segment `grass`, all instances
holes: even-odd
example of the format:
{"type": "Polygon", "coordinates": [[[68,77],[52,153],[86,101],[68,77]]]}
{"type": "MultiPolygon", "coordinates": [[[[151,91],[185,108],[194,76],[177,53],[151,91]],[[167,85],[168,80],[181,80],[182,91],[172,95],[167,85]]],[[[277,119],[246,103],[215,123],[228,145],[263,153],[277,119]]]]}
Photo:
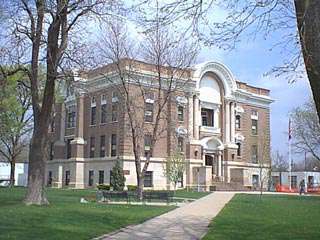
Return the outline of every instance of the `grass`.
{"type": "Polygon", "coordinates": [[[89,199],[94,197],[95,191],[89,190],[69,190],[47,189],[47,195],[51,205],[43,207],[35,206],[26,206],[21,202],[25,193],[25,188],[0,188],[0,239],[57,239],[61,240],[66,239],[90,239],[94,237],[102,235],[128,225],[137,224],[173,209],[173,207],[166,206],[162,207],[146,206],[108,205],[94,203],[80,204],[80,197],[85,197],[89,199]]]}
{"type": "Polygon", "coordinates": [[[174,197],[183,198],[199,199],[200,198],[205,196],[209,194],[211,192],[200,192],[192,191],[188,191],[184,189],[182,190],[177,190],[175,193],[174,197]]]}
{"type": "Polygon", "coordinates": [[[238,194],[231,200],[215,219],[211,222],[209,231],[204,239],[226,240],[230,239],[263,240],[279,239],[284,240],[301,239],[305,240],[320,239],[320,233],[319,229],[320,223],[320,197],[293,196],[283,195],[264,195],[260,201],[258,195],[252,195],[238,194]]]}

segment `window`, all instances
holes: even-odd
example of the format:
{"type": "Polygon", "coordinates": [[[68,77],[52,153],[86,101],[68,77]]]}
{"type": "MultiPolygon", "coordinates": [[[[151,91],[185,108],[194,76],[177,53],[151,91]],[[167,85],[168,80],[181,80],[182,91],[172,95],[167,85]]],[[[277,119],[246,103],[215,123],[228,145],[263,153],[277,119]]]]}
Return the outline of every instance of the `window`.
{"type": "Polygon", "coordinates": [[[236,143],[237,146],[238,144],[237,152],[237,156],[241,156],[241,143],[236,143]]]}
{"type": "Polygon", "coordinates": [[[99,172],[99,184],[103,184],[104,182],[104,172],[105,171],[101,170],[99,172]]]}
{"type": "Polygon", "coordinates": [[[106,94],[102,94],[101,97],[101,102],[105,102],[107,99],[107,98],[106,94]]]}
{"type": "Polygon", "coordinates": [[[100,157],[105,157],[105,135],[101,135],[103,136],[100,136],[100,157]]]}
{"type": "Polygon", "coordinates": [[[92,106],[94,107],[91,107],[91,120],[90,124],[92,125],[96,125],[96,106],[92,106]]]}
{"type": "Polygon", "coordinates": [[[115,91],[113,91],[112,94],[112,102],[118,102],[118,93],[115,91]]]}
{"type": "Polygon", "coordinates": [[[308,176],[308,187],[313,187],[314,185],[314,176],[308,176]]]}
{"type": "Polygon", "coordinates": [[[65,172],[65,185],[68,186],[69,186],[70,180],[70,171],[69,170],[65,172]]]}
{"type": "Polygon", "coordinates": [[[253,109],[251,111],[251,115],[254,116],[258,117],[256,116],[258,116],[258,111],[253,109]]]}
{"type": "Polygon", "coordinates": [[[259,185],[259,175],[252,175],[252,184],[254,187],[258,187],[259,185]]]}
{"type": "Polygon", "coordinates": [[[258,163],[258,146],[256,145],[252,145],[251,150],[251,159],[252,163],[258,163]]]}
{"type": "Polygon", "coordinates": [[[66,148],[67,155],[67,159],[71,158],[72,153],[71,142],[73,139],[67,139],[67,146],[66,144],[67,150],[66,148]]]}
{"type": "Polygon", "coordinates": [[[291,176],[291,187],[293,188],[297,188],[297,176],[291,176]]]}
{"type": "Polygon", "coordinates": [[[49,160],[53,160],[54,154],[54,143],[52,142],[50,143],[49,152],[49,160]]]}
{"type": "Polygon", "coordinates": [[[179,188],[183,188],[184,187],[183,184],[183,173],[179,178],[178,182],[177,183],[177,187],[179,188]]]}
{"type": "Polygon", "coordinates": [[[145,122],[153,122],[153,103],[150,103],[146,102],[145,105],[145,122]]]}
{"type": "Polygon", "coordinates": [[[112,106],[112,122],[116,122],[117,120],[118,111],[118,107],[116,103],[113,103],[112,106]]]}
{"type": "Polygon", "coordinates": [[[117,155],[117,136],[116,134],[112,134],[111,137],[111,157],[113,157],[117,155]]]}
{"type": "Polygon", "coordinates": [[[145,135],[144,140],[144,145],[145,157],[149,156],[150,158],[152,155],[150,149],[151,151],[151,136],[149,135],[145,135]]]}
{"type": "Polygon", "coordinates": [[[184,107],[182,106],[178,106],[178,121],[184,121],[184,107]]]}
{"type": "Polygon", "coordinates": [[[183,152],[184,150],[184,141],[183,137],[178,137],[178,151],[183,152]]]}
{"type": "Polygon", "coordinates": [[[75,127],[76,118],[76,114],[75,107],[74,105],[67,108],[67,128],[71,128],[75,127]]]}
{"type": "Polygon", "coordinates": [[[95,171],[91,170],[89,172],[89,177],[88,181],[89,179],[88,184],[89,186],[93,186],[94,182],[94,172],[95,171]]]}
{"type": "Polygon", "coordinates": [[[208,126],[213,127],[214,125],[214,111],[212,109],[208,109],[202,108],[201,111],[202,122],[202,126],[208,126]]]}
{"type": "Polygon", "coordinates": [[[55,130],[55,123],[54,116],[52,120],[51,119],[50,127],[50,131],[52,134],[55,130]]]}
{"type": "Polygon", "coordinates": [[[151,171],[146,171],[145,174],[144,183],[144,187],[153,187],[153,172],[151,171]]]}
{"type": "Polygon", "coordinates": [[[252,119],[252,135],[257,135],[258,133],[258,120],[252,119]]]}
{"type": "Polygon", "coordinates": [[[52,171],[49,171],[48,174],[47,186],[52,186],[52,171]]]}
{"type": "Polygon", "coordinates": [[[241,119],[240,115],[236,115],[235,120],[235,125],[236,129],[241,129],[241,119]]]}
{"type": "Polygon", "coordinates": [[[106,104],[102,104],[101,107],[101,123],[106,123],[107,121],[107,104],[105,103],[106,104]]]}
{"type": "Polygon", "coordinates": [[[90,140],[90,158],[94,158],[95,154],[95,137],[91,137],[90,140]]]}
{"type": "Polygon", "coordinates": [[[92,97],[91,100],[91,105],[96,105],[96,101],[95,97],[92,97]]]}

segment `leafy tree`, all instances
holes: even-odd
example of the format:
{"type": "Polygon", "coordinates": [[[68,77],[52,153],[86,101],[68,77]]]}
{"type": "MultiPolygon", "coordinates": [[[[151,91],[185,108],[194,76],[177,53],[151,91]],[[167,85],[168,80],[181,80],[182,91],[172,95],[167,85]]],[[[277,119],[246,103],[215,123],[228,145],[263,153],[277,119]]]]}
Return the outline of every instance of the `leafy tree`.
{"type": "Polygon", "coordinates": [[[168,157],[166,162],[164,166],[164,174],[168,179],[174,186],[174,190],[176,190],[177,183],[182,179],[184,172],[186,168],[185,158],[183,154],[181,152],[177,151],[175,151],[173,155],[168,157]]]}
{"type": "Polygon", "coordinates": [[[28,145],[29,135],[32,129],[32,112],[30,112],[31,100],[28,90],[22,83],[24,76],[20,73],[16,73],[13,75],[7,76],[5,86],[1,92],[0,100],[1,98],[0,125],[0,155],[4,160],[10,164],[10,186],[14,186],[15,180],[15,166],[17,161],[26,150],[28,145]]]}
{"type": "Polygon", "coordinates": [[[120,162],[121,161],[117,160],[115,165],[112,169],[111,174],[111,180],[110,184],[114,191],[122,191],[125,185],[125,181],[126,181],[123,170],[120,164],[120,162]]]}
{"type": "Polygon", "coordinates": [[[89,52],[86,47],[86,32],[89,28],[88,20],[98,20],[110,15],[110,6],[113,6],[112,1],[97,0],[81,0],[77,1],[67,0],[37,0],[29,1],[25,0],[5,1],[1,0],[0,7],[4,15],[0,30],[3,40],[0,44],[0,49],[1,65],[4,61],[18,64],[21,70],[27,73],[30,83],[30,92],[32,105],[34,129],[30,145],[29,156],[28,187],[26,196],[24,201],[27,205],[36,204],[38,205],[49,204],[44,191],[45,183],[45,174],[47,154],[46,150],[49,124],[50,124],[55,98],[55,87],[59,81],[63,80],[69,69],[75,67],[83,67],[86,57],[89,52]],[[43,84],[40,82],[39,73],[41,66],[45,66],[45,73],[43,84]]]}

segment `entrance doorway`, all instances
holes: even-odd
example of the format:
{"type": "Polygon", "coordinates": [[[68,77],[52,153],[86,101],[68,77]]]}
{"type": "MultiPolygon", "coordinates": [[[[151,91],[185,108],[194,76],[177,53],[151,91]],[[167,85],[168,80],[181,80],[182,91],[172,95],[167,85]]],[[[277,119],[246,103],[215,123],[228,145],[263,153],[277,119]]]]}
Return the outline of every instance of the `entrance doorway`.
{"type": "Polygon", "coordinates": [[[213,157],[210,155],[205,155],[205,165],[208,166],[213,166],[213,157]]]}
{"type": "Polygon", "coordinates": [[[211,172],[213,175],[216,174],[216,170],[217,172],[216,167],[217,167],[215,163],[215,159],[213,154],[213,156],[211,155],[205,155],[205,165],[207,166],[211,166],[212,171],[211,172]]]}

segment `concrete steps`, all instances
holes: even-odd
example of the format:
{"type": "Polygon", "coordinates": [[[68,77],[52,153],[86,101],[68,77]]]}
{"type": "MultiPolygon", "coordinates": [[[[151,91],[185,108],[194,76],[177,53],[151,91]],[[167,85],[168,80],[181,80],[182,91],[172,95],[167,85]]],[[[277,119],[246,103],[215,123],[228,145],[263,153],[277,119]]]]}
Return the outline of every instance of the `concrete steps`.
{"type": "Polygon", "coordinates": [[[243,186],[241,183],[237,183],[233,182],[230,183],[217,181],[213,181],[212,184],[212,186],[215,186],[216,190],[219,191],[245,191],[252,190],[251,188],[243,186]]]}

